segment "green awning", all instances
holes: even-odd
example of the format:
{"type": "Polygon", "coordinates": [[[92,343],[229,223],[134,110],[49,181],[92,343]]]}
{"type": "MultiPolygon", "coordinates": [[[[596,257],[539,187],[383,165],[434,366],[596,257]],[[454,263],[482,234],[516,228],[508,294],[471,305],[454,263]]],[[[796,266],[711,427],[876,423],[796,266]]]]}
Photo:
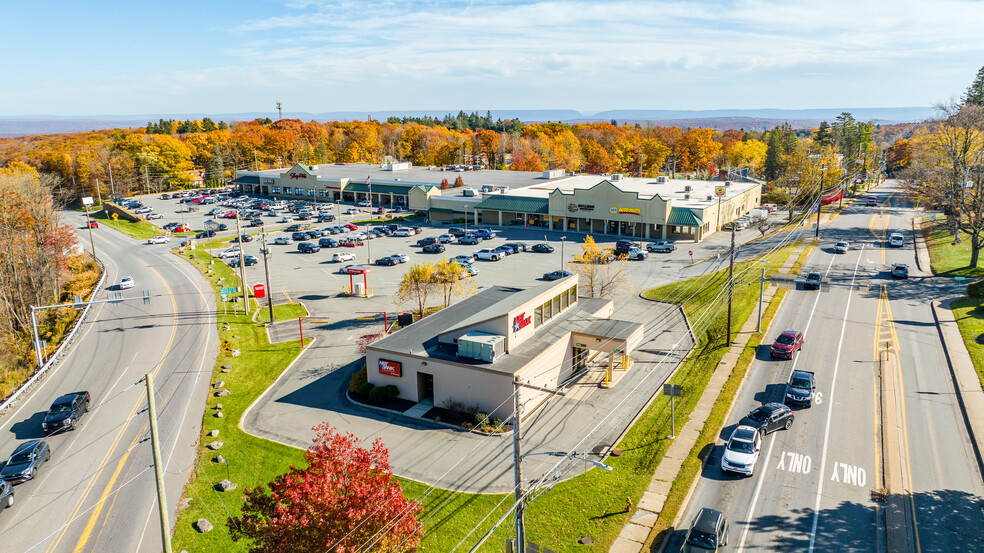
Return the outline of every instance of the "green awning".
{"type": "MultiPolygon", "coordinates": [[[[411,189],[418,185],[401,185],[379,184],[372,184],[372,193],[377,194],[381,194],[408,195],[411,189]]],[[[344,192],[349,192],[368,193],[369,186],[363,182],[353,183],[351,182],[344,187],[344,192]]],[[[429,188],[432,186],[428,186],[424,189],[429,188]]]]}
{"type": "Polygon", "coordinates": [[[689,209],[681,208],[672,208],[666,223],[667,225],[676,226],[698,227],[702,225],[702,218],[689,209]]]}
{"type": "Polygon", "coordinates": [[[259,176],[251,175],[244,175],[239,177],[232,181],[232,184],[251,184],[256,185],[260,184],[260,180],[259,176]]]}
{"type": "Polygon", "coordinates": [[[505,212],[511,212],[531,214],[547,214],[549,210],[549,198],[501,195],[492,195],[487,197],[474,208],[477,210],[485,210],[505,212]]]}

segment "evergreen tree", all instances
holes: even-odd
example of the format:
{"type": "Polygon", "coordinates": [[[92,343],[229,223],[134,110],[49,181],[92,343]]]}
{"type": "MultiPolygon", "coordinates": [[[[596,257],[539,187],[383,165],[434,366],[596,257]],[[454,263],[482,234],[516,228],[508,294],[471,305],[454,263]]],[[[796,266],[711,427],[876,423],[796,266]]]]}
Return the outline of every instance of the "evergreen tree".
{"type": "Polygon", "coordinates": [[[984,106],[984,66],[977,73],[974,80],[965,93],[963,98],[964,104],[971,104],[980,106],[984,106]]]}
{"type": "Polygon", "coordinates": [[[833,138],[829,124],[825,121],[821,121],[818,130],[814,133],[813,140],[813,147],[815,151],[818,151],[833,144],[833,138]]]}
{"type": "Polygon", "coordinates": [[[206,170],[206,181],[211,182],[218,183],[224,180],[224,165],[220,148],[217,145],[212,148],[212,157],[208,160],[206,170]]]}
{"type": "Polygon", "coordinates": [[[773,181],[779,178],[781,170],[782,150],[781,136],[780,128],[777,126],[769,135],[767,146],[766,158],[764,165],[764,175],[767,180],[773,181]]]}
{"type": "Polygon", "coordinates": [[[210,132],[215,131],[217,127],[214,121],[207,117],[204,117],[201,124],[202,129],[206,132],[210,132]]]}

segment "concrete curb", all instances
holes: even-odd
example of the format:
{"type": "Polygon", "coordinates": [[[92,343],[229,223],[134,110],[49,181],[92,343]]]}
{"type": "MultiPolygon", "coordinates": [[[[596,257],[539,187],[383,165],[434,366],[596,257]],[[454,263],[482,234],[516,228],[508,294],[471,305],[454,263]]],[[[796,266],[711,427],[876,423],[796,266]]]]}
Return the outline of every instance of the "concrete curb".
{"type": "Polygon", "coordinates": [[[980,473],[984,478],[984,391],[955,319],[949,314],[940,315],[940,310],[944,309],[951,313],[949,308],[952,301],[960,298],[952,297],[931,302],[931,308],[940,338],[958,402],[976,459],[980,473]]]}

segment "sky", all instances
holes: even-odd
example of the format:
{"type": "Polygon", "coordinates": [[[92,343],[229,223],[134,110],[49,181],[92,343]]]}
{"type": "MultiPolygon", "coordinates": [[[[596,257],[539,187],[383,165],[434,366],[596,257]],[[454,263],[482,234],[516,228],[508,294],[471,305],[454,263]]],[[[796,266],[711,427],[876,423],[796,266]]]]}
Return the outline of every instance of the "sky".
{"type": "Polygon", "coordinates": [[[0,2],[0,24],[6,44],[0,93],[0,116],[47,115],[81,116],[275,111],[275,101],[282,101],[285,114],[383,110],[465,110],[572,109],[587,114],[616,109],[702,109],[924,107],[961,95],[984,64],[984,2],[960,0],[894,0],[582,1],[313,0],[19,1],[0,2]]]}

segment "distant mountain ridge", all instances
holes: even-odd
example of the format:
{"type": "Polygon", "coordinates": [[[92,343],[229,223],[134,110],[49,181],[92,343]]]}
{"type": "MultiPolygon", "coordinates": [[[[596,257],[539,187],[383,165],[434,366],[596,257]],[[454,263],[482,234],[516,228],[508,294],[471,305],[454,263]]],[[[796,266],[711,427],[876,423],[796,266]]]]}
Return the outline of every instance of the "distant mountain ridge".
{"type": "MultiPolygon", "coordinates": [[[[779,109],[653,110],[609,110],[591,114],[572,110],[460,110],[466,113],[476,112],[482,115],[489,111],[493,119],[519,119],[525,123],[544,122],[558,122],[571,123],[615,120],[621,124],[630,123],[686,127],[710,127],[719,130],[738,128],[757,131],[771,128],[783,123],[788,123],[795,128],[813,128],[823,120],[831,122],[842,112],[849,112],[857,119],[881,124],[908,123],[922,121],[933,117],[936,111],[931,107],[898,107],[893,108],[779,109]]],[[[162,118],[180,120],[210,118],[216,121],[241,121],[267,117],[276,118],[276,113],[264,112],[244,112],[240,113],[199,113],[69,116],[38,115],[24,116],[0,116],[0,137],[9,137],[91,131],[118,128],[137,128],[162,118]]],[[[379,110],[362,112],[348,111],[315,113],[305,112],[285,112],[283,117],[317,122],[364,120],[371,119],[384,121],[390,117],[429,117],[442,118],[446,115],[456,115],[459,110],[379,110]]]]}

